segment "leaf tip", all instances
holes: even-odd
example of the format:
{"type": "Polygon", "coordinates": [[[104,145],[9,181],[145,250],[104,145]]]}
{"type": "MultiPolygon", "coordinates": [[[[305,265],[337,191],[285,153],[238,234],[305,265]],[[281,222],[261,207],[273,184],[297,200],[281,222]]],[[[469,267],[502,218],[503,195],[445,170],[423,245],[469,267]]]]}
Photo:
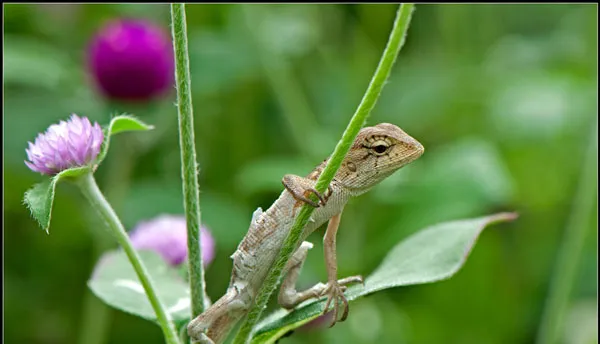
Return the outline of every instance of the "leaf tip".
{"type": "Polygon", "coordinates": [[[516,212],[502,212],[504,213],[500,213],[490,216],[489,221],[490,219],[490,224],[501,222],[507,222],[516,220],[519,216],[520,215],[516,212]]]}

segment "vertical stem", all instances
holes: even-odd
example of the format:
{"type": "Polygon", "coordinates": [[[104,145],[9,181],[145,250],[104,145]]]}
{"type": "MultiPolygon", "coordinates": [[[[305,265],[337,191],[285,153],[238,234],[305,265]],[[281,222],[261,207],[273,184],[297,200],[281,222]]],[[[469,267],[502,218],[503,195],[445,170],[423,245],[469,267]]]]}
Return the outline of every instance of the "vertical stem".
{"type": "MultiPolygon", "coordinates": [[[[317,191],[323,193],[328,187],[335,175],[352,144],[378,99],[402,45],[409,26],[414,4],[401,4],[397,12],[396,18],[386,46],[376,70],[359,106],[355,112],[322,173],[317,181],[316,186],[317,191]]],[[[242,344],[247,342],[250,338],[252,331],[276,286],[282,274],[283,268],[299,243],[302,231],[315,208],[305,204],[301,209],[299,214],[275,261],[258,293],[255,301],[252,307],[234,340],[234,344],[242,344]]]]}
{"type": "Polygon", "coordinates": [[[182,170],[184,205],[187,227],[188,260],[191,298],[192,319],[203,312],[205,290],[204,275],[199,232],[201,215],[199,201],[199,186],[197,173],[192,104],[187,33],[185,10],[185,4],[171,4],[172,33],[175,57],[177,100],[182,170]]]}
{"type": "Polygon", "coordinates": [[[560,334],[562,333],[565,315],[569,302],[569,298],[575,280],[583,246],[588,229],[587,223],[596,209],[595,204],[597,197],[597,152],[598,143],[597,139],[598,131],[596,122],[593,127],[587,151],[583,161],[581,175],[576,193],[573,201],[572,210],[564,234],[564,238],[559,252],[544,311],[536,340],[537,344],[552,344],[556,343],[560,334]]]}
{"type": "Polygon", "coordinates": [[[123,249],[130,261],[135,271],[156,314],[158,322],[162,329],[167,344],[179,344],[178,336],[165,308],[158,297],[156,290],[151,280],[148,272],[142,262],[137,252],[132,245],[128,235],[118,217],[99,189],[93,176],[90,172],[78,178],[78,185],[84,195],[106,223],[109,229],[123,249]]]}

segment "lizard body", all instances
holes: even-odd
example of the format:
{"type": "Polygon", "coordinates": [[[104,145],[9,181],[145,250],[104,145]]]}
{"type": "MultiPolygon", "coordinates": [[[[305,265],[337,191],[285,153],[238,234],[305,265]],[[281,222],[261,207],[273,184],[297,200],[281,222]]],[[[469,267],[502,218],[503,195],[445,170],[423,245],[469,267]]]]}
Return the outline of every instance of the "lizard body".
{"type": "Polygon", "coordinates": [[[319,194],[314,187],[328,160],[324,161],[305,178],[293,175],[284,175],[283,182],[285,189],[271,207],[263,212],[260,207],[254,212],[248,232],[232,256],[233,268],[230,284],[226,293],[204,312],[190,322],[188,332],[191,338],[201,343],[222,343],[235,325],[249,310],[260,287],[264,281],[295,221],[301,207],[305,202],[317,207],[303,231],[299,246],[286,266],[287,275],[283,282],[278,300],[283,307],[291,309],[304,300],[328,295],[327,310],[330,302],[334,299],[334,324],[337,318],[338,299],[346,306],[341,321],[345,319],[348,309],[343,292],[347,283],[362,282],[361,276],[353,276],[338,281],[335,248],[335,237],[343,208],[350,198],[362,194],[398,169],[419,157],[424,151],[423,145],[392,124],[382,123],[375,126],[363,128],[357,136],[349,152],[324,195],[319,194]],[[328,274],[328,284],[320,283],[305,291],[299,292],[295,291],[295,284],[304,260],[312,244],[302,241],[328,220],[329,224],[324,239],[325,257],[328,274]],[[308,198],[312,192],[321,200],[317,204],[308,198]]]}

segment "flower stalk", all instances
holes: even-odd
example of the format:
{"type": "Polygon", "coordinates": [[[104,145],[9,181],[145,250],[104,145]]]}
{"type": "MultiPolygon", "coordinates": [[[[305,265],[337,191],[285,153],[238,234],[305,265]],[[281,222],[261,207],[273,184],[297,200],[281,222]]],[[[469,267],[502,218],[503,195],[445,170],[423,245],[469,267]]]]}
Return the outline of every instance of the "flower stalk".
{"type": "Polygon", "coordinates": [[[106,223],[110,231],[122,247],[129,259],[157,316],[157,320],[163,332],[167,344],[180,344],[174,325],[173,325],[165,308],[158,297],[156,290],[146,269],[142,262],[140,257],[130,241],[126,231],[113,209],[107,201],[97,185],[92,173],[87,173],[75,179],[83,194],[106,223]]]}

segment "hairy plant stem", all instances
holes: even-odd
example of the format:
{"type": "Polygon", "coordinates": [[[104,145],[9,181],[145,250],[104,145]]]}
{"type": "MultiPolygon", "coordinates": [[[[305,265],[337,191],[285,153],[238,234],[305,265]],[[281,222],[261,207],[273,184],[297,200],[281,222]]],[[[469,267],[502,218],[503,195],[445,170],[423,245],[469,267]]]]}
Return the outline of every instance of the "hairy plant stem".
{"type": "Polygon", "coordinates": [[[137,252],[133,247],[128,235],[124,227],[116,214],[98,187],[92,173],[86,173],[77,179],[79,188],[91,204],[93,209],[97,211],[107,225],[109,230],[123,249],[131,263],[135,271],[156,314],[158,323],[162,329],[166,343],[171,344],[180,344],[175,329],[163,305],[159,299],[156,290],[152,283],[150,277],[137,252]]]}
{"type": "MultiPolygon", "coordinates": [[[[332,154],[327,165],[321,174],[316,184],[316,189],[321,193],[325,192],[335,175],[352,144],[378,99],[402,45],[409,26],[414,4],[401,4],[398,10],[394,24],[385,49],[375,72],[363,98],[332,154]]],[[[244,344],[250,339],[252,331],[268,301],[282,276],[283,269],[299,243],[302,232],[314,210],[314,207],[304,204],[280,252],[265,281],[258,292],[255,302],[245,319],[234,340],[235,344],[244,344]]]]}
{"type": "Polygon", "coordinates": [[[185,4],[171,4],[172,35],[175,58],[175,70],[180,144],[182,165],[181,166],[183,186],[184,206],[187,228],[188,261],[191,298],[192,319],[203,312],[205,299],[205,290],[204,273],[200,240],[200,223],[201,217],[199,199],[199,186],[196,159],[190,75],[187,32],[185,10],[185,4]]]}

